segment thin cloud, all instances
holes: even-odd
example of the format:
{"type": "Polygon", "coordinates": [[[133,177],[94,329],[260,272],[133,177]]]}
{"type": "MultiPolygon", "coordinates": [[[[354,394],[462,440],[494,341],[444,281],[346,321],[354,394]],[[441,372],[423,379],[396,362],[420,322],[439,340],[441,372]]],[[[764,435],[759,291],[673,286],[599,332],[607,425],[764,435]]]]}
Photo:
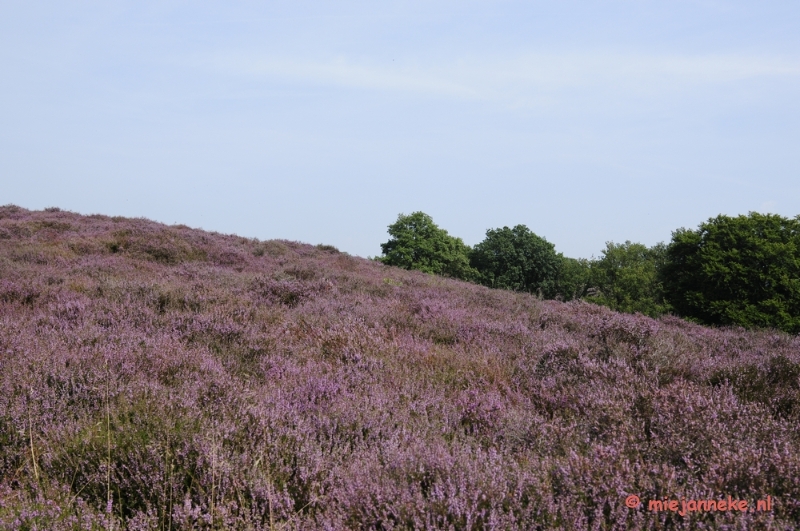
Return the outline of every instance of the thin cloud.
{"type": "Polygon", "coordinates": [[[591,93],[646,97],[689,91],[708,86],[724,85],[762,78],[800,78],[800,62],[772,57],[724,55],[691,56],[594,53],[538,54],[524,55],[513,59],[485,57],[459,59],[448,63],[422,64],[399,62],[396,66],[340,57],[325,61],[277,57],[265,57],[242,54],[218,54],[202,61],[203,65],[221,73],[258,77],[283,82],[368,90],[406,92],[425,96],[494,101],[533,107],[564,97],[564,93],[587,91],[591,93]]]}
{"type": "Polygon", "coordinates": [[[400,67],[389,68],[356,63],[343,58],[338,58],[328,61],[311,61],[282,58],[265,58],[230,55],[219,55],[213,57],[208,63],[216,69],[230,73],[256,76],[291,82],[301,82],[319,85],[364,89],[410,92],[440,96],[453,96],[465,98],[473,98],[478,96],[474,89],[442,76],[437,76],[418,68],[410,67],[400,67]]]}

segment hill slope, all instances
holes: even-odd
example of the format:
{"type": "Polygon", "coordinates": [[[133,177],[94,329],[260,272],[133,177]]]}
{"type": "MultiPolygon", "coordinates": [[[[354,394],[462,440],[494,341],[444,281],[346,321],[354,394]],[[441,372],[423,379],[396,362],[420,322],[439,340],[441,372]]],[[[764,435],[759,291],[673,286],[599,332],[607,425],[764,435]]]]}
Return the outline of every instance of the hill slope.
{"type": "Polygon", "coordinates": [[[780,333],[709,329],[668,317],[658,321],[583,303],[564,304],[397,269],[323,248],[283,241],[256,241],[142,220],[80,215],[58,211],[32,212],[11,206],[0,208],[0,528],[72,529],[123,525],[130,529],[413,529],[585,529],[706,528],[792,529],[800,519],[800,382],[800,339],[780,333]],[[768,512],[648,512],[648,499],[739,498],[752,504],[771,495],[775,506],[768,512]],[[638,494],[645,504],[633,510],[624,505],[628,494],[638,494]]]}

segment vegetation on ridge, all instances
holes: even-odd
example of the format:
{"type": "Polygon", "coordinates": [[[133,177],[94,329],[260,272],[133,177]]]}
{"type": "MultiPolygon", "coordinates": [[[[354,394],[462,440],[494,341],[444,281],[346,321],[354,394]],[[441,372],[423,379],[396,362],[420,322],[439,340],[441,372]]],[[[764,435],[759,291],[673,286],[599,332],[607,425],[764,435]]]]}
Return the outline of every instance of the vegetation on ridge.
{"type": "Polygon", "coordinates": [[[388,249],[402,249],[405,260],[398,260],[393,253],[379,259],[388,264],[477,282],[490,287],[533,293],[545,298],[563,300],[581,299],[628,313],[641,313],[653,317],[671,313],[704,324],[775,328],[791,333],[800,333],[800,216],[791,220],[777,215],[719,216],[701,224],[697,230],[680,229],[674,232],[670,244],[660,243],[650,248],[638,243],[615,244],[609,241],[600,258],[590,260],[572,259],[555,252],[555,246],[523,225],[488,230],[484,240],[472,248],[436,226],[427,214],[416,212],[409,216],[400,215],[396,224],[390,226],[391,239],[382,246],[386,255],[388,249]],[[459,263],[460,267],[430,267],[427,250],[442,241],[451,242],[446,259],[440,259],[439,263],[459,263]],[[397,226],[407,219],[425,219],[425,231],[412,224],[403,225],[402,238],[398,238],[397,226]]]}

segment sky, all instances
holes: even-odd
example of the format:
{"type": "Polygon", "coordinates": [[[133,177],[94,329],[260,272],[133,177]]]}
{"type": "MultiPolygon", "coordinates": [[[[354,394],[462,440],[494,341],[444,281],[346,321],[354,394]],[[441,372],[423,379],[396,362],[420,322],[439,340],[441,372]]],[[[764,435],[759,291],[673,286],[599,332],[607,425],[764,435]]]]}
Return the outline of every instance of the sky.
{"type": "Polygon", "coordinates": [[[607,242],[667,243],[676,228],[693,228],[719,214],[775,213],[792,218],[800,213],[800,9],[798,1],[472,1],[236,1],[37,2],[6,0],[0,4],[0,202],[37,210],[52,206],[76,212],[139,217],[261,239],[276,238],[331,245],[358,256],[376,256],[398,214],[424,211],[441,227],[471,245],[481,242],[487,229],[524,224],[569,257],[598,257],[607,242]]]}

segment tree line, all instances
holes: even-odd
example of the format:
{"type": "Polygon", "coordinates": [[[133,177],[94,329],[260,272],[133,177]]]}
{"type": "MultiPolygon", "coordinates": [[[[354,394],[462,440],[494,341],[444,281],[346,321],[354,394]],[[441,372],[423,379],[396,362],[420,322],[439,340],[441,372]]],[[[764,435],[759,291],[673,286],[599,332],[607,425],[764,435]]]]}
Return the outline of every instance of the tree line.
{"type": "Polygon", "coordinates": [[[534,293],[543,298],[567,301],[581,299],[623,312],[640,313],[654,317],[669,313],[703,324],[777,328],[793,334],[800,332],[800,217],[790,218],[753,212],[735,217],[720,215],[701,224],[694,230],[682,228],[674,231],[670,242],[649,247],[639,243],[607,243],[600,257],[593,259],[575,259],[556,252],[555,246],[523,225],[489,229],[483,241],[472,247],[435,224],[430,216],[421,211],[408,215],[400,214],[388,231],[391,239],[381,245],[383,255],[377,259],[385,264],[475,282],[489,287],[534,293]]]}

